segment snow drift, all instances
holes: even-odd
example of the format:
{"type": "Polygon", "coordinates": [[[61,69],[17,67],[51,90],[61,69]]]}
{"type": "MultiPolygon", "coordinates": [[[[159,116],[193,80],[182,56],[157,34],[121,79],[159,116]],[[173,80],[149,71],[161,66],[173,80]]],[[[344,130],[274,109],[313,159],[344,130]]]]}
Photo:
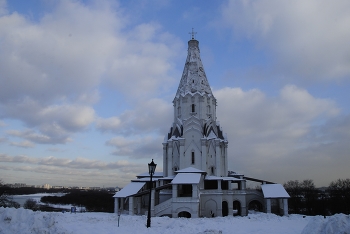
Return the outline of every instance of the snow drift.
{"type": "Polygon", "coordinates": [[[287,234],[302,233],[349,233],[349,216],[343,215],[336,215],[325,219],[322,217],[304,217],[300,215],[278,216],[273,214],[259,213],[253,214],[243,217],[232,217],[201,218],[189,219],[182,218],[154,217],[151,221],[151,228],[146,229],[146,216],[136,216],[122,215],[120,218],[120,224],[118,228],[118,215],[111,213],[79,213],[73,214],[69,213],[49,212],[35,212],[21,208],[17,209],[0,207],[0,234],[7,234],[19,233],[24,234],[35,233],[46,234],[73,234],[77,233],[81,234],[96,233],[102,234],[109,233],[177,233],[182,234],[187,233],[200,234],[241,233],[239,234],[255,233],[268,234],[281,233],[287,234]]]}

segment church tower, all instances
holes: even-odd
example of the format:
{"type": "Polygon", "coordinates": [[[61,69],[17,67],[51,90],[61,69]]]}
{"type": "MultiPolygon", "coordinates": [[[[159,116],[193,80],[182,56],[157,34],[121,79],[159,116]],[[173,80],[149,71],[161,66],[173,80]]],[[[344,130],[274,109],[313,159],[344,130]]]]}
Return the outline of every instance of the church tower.
{"type": "Polygon", "coordinates": [[[169,132],[165,137],[163,144],[163,177],[175,175],[175,171],[191,167],[204,171],[209,175],[218,176],[227,176],[228,171],[227,166],[227,149],[228,143],[227,139],[224,135],[218,121],[216,121],[216,108],[217,102],[210,88],[200,56],[199,43],[194,37],[192,32],[192,38],[188,43],[188,54],[179,86],[175,97],[173,101],[174,111],[174,120],[169,132]]]}

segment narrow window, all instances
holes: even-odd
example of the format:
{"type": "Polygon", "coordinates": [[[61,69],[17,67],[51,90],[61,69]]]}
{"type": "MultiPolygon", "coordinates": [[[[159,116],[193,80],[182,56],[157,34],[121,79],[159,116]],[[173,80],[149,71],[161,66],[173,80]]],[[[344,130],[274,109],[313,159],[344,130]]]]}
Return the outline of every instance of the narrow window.
{"type": "Polygon", "coordinates": [[[211,167],[211,174],[214,174],[214,167],[211,167]]]}
{"type": "Polygon", "coordinates": [[[182,116],[181,115],[181,107],[178,107],[178,117],[182,116]]]}
{"type": "Polygon", "coordinates": [[[195,112],[195,104],[192,104],[192,112],[195,112]]]}
{"type": "Polygon", "coordinates": [[[195,162],[195,154],[196,153],[192,152],[192,164],[196,163],[195,162]]]}

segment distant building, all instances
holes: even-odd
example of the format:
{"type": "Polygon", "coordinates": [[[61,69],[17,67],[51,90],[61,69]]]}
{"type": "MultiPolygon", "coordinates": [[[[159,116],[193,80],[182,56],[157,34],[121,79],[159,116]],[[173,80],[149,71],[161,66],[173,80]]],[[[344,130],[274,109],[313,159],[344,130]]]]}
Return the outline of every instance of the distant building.
{"type": "MultiPolygon", "coordinates": [[[[188,53],[183,72],[177,92],[173,101],[173,122],[163,142],[163,172],[155,172],[151,195],[151,210],[152,216],[189,217],[209,217],[233,215],[247,216],[249,209],[260,211],[280,213],[284,215],[288,215],[288,200],[289,196],[282,185],[247,177],[242,174],[238,174],[228,170],[227,153],[228,141],[217,119],[216,112],[217,101],[212,92],[200,57],[199,42],[193,38],[188,43],[188,53]],[[262,190],[246,189],[246,180],[260,182],[262,190]]],[[[149,190],[149,173],[144,173],[137,176],[138,177],[114,195],[115,201],[115,211],[127,209],[130,215],[139,214],[145,214],[148,208],[149,190]]]]}
{"type": "Polygon", "coordinates": [[[45,189],[51,189],[53,187],[49,184],[44,184],[43,187],[45,189]]]}

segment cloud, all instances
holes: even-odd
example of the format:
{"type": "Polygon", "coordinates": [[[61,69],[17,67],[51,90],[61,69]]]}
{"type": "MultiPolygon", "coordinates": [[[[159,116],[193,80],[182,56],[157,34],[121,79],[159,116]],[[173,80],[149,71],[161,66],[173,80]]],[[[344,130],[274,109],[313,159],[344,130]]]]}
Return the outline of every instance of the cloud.
{"type": "Polygon", "coordinates": [[[41,183],[51,183],[61,185],[62,181],[65,181],[64,185],[77,185],[82,186],[85,184],[100,184],[115,186],[117,177],[117,182],[119,186],[123,186],[128,183],[131,179],[135,179],[135,175],[136,175],[145,170],[145,165],[140,163],[133,163],[123,160],[108,163],[98,160],[93,160],[81,157],[76,159],[58,158],[52,156],[41,158],[32,157],[24,155],[12,156],[4,154],[0,154],[0,160],[1,164],[0,169],[6,171],[10,177],[15,178],[19,175],[24,173],[28,181],[32,181],[36,184],[41,183]],[[89,182],[87,183],[86,178],[89,178],[89,182]],[[6,164],[12,165],[7,167],[6,164]]]}
{"type": "Polygon", "coordinates": [[[28,141],[24,141],[20,142],[11,142],[10,145],[23,148],[33,148],[35,146],[32,142],[28,141]]]}
{"type": "Polygon", "coordinates": [[[173,115],[172,105],[165,101],[161,99],[152,98],[141,102],[132,110],[128,110],[123,113],[118,117],[104,118],[98,118],[96,121],[96,128],[104,132],[108,131],[126,136],[137,135],[151,133],[166,134],[171,124],[171,119],[173,115]]]}
{"type": "Polygon", "coordinates": [[[162,158],[162,146],[161,144],[164,137],[160,136],[153,136],[147,135],[147,136],[135,138],[126,138],[121,136],[115,137],[107,141],[106,145],[115,147],[117,149],[111,154],[118,156],[127,156],[131,158],[135,158],[139,159],[144,158],[162,158]]]}
{"type": "MultiPolygon", "coordinates": [[[[92,106],[100,101],[100,88],[107,85],[115,91],[125,96],[123,101],[136,105],[147,97],[166,90],[173,84],[171,78],[173,59],[177,57],[179,49],[182,45],[176,38],[167,33],[162,33],[160,25],[156,23],[145,23],[129,27],[129,16],[118,5],[108,1],[97,4],[85,4],[75,1],[64,1],[56,3],[51,12],[46,13],[36,21],[31,21],[26,17],[15,12],[6,14],[0,16],[0,51],[0,69],[2,73],[0,80],[0,117],[20,120],[31,130],[31,134],[23,132],[27,139],[40,144],[63,144],[69,141],[73,133],[85,130],[95,119],[95,111],[92,106]]],[[[116,123],[110,123],[118,118],[113,116],[111,119],[97,121],[98,128],[104,130],[108,128],[117,129],[116,123]]],[[[132,111],[120,117],[128,133],[131,128],[126,118],[131,118],[132,111]]],[[[135,128],[147,128],[143,122],[135,128]]]]}
{"type": "Polygon", "coordinates": [[[3,137],[0,137],[0,144],[8,141],[8,139],[3,137]]]}
{"type": "MultiPolygon", "coordinates": [[[[312,173],[307,167],[312,163],[320,167],[328,160],[329,156],[325,152],[318,154],[321,149],[332,147],[333,142],[341,146],[338,150],[343,152],[336,158],[345,156],[348,149],[347,145],[341,143],[340,136],[336,137],[334,133],[341,129],[347,129],[349,120],[343,121],[346,126],[339,127],[339,121],[340,111],[336,103],[332,100],[313,97],[305,90],[292,85],[287,85],[280,90],[279,97],[267,97],[264,93],[257,89],[245,91],[239,88],[226,88],[219,90],[214,90],[214,94],[218,101],[217,115],[224,132],[228,133],[229,147],[229,165],[232,169],[258,177],[282,183],[291,178],[303,179],[308,178],[320,179],[320,175],[316,176],[320,170],[315,169],[312,173]],[[300,173],[295,174],[295,168],[300,169],[300,173]],[[277,173],[280,178],[274,178],[277,173]],[[299,178],[302,174],[303,178],[299,178]]],[[[340,171],[327,178],[323,177],[323,181],[329,181],[331,177],[340,176],[340,171]]],[[[346,130],[337,133],[339,135],[346,134],[346,130]]],[[[350,139],[348,134],[345,139],[350,139]]],[[[331,169],[336,170],[336,166],[331,169]]]]}
{"type": "Polygon", "coordinates": [[[350,48],[347,46],[350,39],[350,2],[344,0],[330,1],[316,1],[318,0],[307,1],[299,0],[292,3],[288,3],[281,1],[249,1],[227,1],[222,7],[222,20],[219,24],[223,24],[232,29],[233,34],[238,41],[242,38],[248,39],[254,43],[258,49],[268,53],[268,56],[272,57],[277,68],[274,72],[277,72],[280,76],[289,78],[302,77],[312,80],[325,80],[329,81],[336,80],[348,79],[350,72],[350,48]]]}
{"type": "Polygon", "coordinates": [[[52,156],[41,158],[31,157],[24,155],[15,156],[11,156],[4,154],[0,154],[0,161],[4,163],[26,163],[35,165],[50,166],[67,168],[76,169],[84,169],[107,170],[112,170],[126,168],[131,168],[138,167],[140,165],[123,160],[110,163],[102,162],[104,161],[95,160],[79,157],[75,159],[61,158],[57,158],[52,156]]]}

